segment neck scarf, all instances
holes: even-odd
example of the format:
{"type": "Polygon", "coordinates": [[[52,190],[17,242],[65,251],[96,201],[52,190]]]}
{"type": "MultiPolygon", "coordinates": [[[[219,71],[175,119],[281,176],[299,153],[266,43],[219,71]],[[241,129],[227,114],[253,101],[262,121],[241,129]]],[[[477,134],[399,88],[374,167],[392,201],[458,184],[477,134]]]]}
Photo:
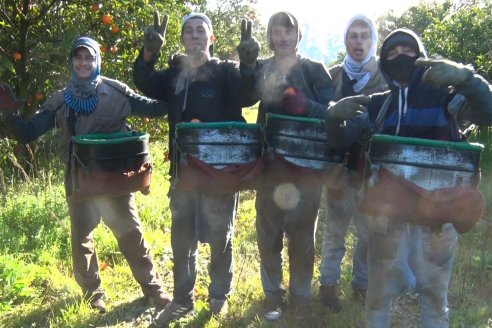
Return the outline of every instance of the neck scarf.
{"type": "Polygon", "coordinates": [[[358,61],[354,59],[347,53],[344,60],[344,69],[351,80],[357,80],[353,87],[355,92],[360,92],[366,85],[370,80],[372,76],[372,72],[365,70],[365,64],[369,62],[372,58],[376,56],[376,50],[378,39],[377,32],[374,24],[372,20],[363,15],[355,15],[348,23],[345,32],[345,44],[347,47],[347,35],[350,28],[353,23],[357,21],[364,21],[369,27],[371,31],[371,37],[372,41],[371,46],[367,55],[362,61],[358,61]]]}
{"type": "Polygon", "coordinates": [[[102,81],[100,77],[101,59],[99,48],[99,46],[96,41],[87,37],[81,37],[76,40],[71,49],[69,60],[69,67],[71,75],[70,81],[64,91],[64,99],[68,106],[76,112],[84,115],[88,115],[94,111],[98,103],[98,96],[97,89],[102,81]],[[73,57],[75,50],[80,47],[84,47],[89,49],[96,57],[96,66],[90,78],[86,80],[80,80],[74,70],[73,63],[73,57]]]}

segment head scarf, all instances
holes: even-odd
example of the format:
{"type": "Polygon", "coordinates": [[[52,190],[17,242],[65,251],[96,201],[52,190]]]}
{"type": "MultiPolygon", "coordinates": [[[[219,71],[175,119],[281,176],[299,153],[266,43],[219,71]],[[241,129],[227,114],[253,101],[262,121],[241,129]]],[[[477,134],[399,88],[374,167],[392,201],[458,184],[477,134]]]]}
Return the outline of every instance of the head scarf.
{"type": "Polygon", "coordinates": [[[97,87],[100,82],[101,59],[99,45],[96,41],[88,37],[78,37],[72,46],[69,57],[69,68],[71,76],[68,84],[64,91],[64,95],[65,101],[69,107],[79,113],[86,115],[90,114],[96,108],[98,101],[97,87]],[[75,51],[82,47],[87,48],[92,55],[96,57],[96,66],[94,69],[90,78],[86,80],[80,80],[75,71],[73,65],[73,58],[75,51]]]}
{"type": "Polygon", "coordinates": [[[355,16],[351,19],[349,21],[346,27],[344,37],[345,46],[347,47],[347,40],[349,29],[357,22],[363,22],[367,24],[371,32],[372,43],[367,55],[362,61],[358,61],[351,57],[347,51],[344,61],[344,69],[351,80],[357,80],[353,87],[355,92],[360,92],[370,80],[372,76],[371,72],[366,70],[365,66],[372,58],[376,56],[376,52],[378,40],[377,30],[373,21],[364,15],[360,14],[355,16]]]}

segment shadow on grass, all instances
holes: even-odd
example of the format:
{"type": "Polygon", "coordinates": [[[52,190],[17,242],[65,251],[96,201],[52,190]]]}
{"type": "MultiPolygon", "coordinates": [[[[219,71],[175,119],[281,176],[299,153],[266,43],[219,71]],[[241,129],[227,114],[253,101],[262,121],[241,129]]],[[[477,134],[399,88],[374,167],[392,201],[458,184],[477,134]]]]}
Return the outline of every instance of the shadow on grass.
{"type": "MultiPolygon", "coordinates": [[[[130,326],[139,326],[143,325],[145,327],[151,323],[154,312],[154,308],[145,302],[143,298],[138,298],[128,303],[125,303],[109,308],[107,313],[101,314],[94,310],[90,310],[90,319],[85,315],[81,315],[80,320],[75,320],[76,322],[73,327],[100,327],[104,326],[108,327],[119,325],[126,323],[130,326]]],[[[5,323],[9,327],[51,327],[50,320],[60,321],[65,312],[77,312],[81,305],[81,297],[70,297],[51,303],[50,309],[42,308],[27,313],[23,316],[12,318],[5,323]]],[[[58,326],[61,323],[57,322],[58,326]]]]}

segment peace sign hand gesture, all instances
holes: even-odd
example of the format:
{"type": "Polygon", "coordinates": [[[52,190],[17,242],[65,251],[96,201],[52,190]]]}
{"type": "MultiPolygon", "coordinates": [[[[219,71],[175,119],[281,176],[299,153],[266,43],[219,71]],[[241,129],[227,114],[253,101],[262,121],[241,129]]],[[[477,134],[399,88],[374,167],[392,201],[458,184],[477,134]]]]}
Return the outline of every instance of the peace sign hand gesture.
{"type": "Polygon", "coordinates": [[[161,23],[160,20],[159,13],[155,10],[154,17],[154,25],[146,27],[144,31],[144,48],[148,51],[153,54],[159,52],[161,48],[165,41],[165,35],[167,27],[169,15],[165,14],[161,23]]]}
{"type": "Polygon", "coordinates": [[[252,21],[248,19],[242,19],[241,24],[241,39],[239,44],[237,47],[237,51],[239,56],[240,62],[250,65],[254,65],[258,57],[260,49],[260,45],[256,38],[252,37],[252,21]]]}

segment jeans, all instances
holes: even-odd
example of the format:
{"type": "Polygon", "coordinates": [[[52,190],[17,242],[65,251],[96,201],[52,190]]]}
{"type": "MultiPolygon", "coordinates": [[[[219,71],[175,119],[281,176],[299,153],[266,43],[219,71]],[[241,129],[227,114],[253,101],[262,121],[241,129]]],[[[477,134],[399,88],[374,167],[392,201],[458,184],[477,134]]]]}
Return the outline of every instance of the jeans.
{"type": "Polygon", "coordinates": [[[174,278],[174,301],[181,304],[189,304],[193,302],[193,291],[197,276],[196,260],[198,241],[205,242],[210,245],[211,261],[209,268],[210,281],[209,290],[209,297],[223,300],[229,295],[232,289],[233,266],[232,249],[233,225],[236,214],[238,194],[216,195],[207,195],[196,192],[181,191],[173,188],[170,194],[172,217],[171,240],[174,262],[173,272],[174,278]]]}
{"type": "Polygon", "coordinates": [[[262,185],[257,192],[256,203],[257,216],[256,221],[257,239],[260,256],[261,279],[264,292],[267,298],[279,301],[284,292],[282,280],[282,255],[284,235],[288,238],[289,242],[288,257],[289,255],[290,291],[291,303],[305,304],[310,299],[314,262],[314,247],[317,216],[321,193],[321,186],[310,179],[308,184],[298,180],[295,184],[289,182],[276,185],[262,185]]]}
{"type": "Polygon", "coordinates": [[[102,296],[103,294],[96,251],[94,246],[93,231],[100,222],[101,218],[113,233],[117,240],[121,252],[126,259],[132,271],[134,277],[141,287],[145,296],[158,296],[164,292],[162,285],[153,263],[148,244],[144,240],[142,227],[138,217],[138,213],[133,193],[119,197],[97,197],[82,201],[68,201],[71,223],[71,234],[74,275],[77,282],[82,289],[86,298],[102,296]]]}
{"type": "Polygon", "coordinates": [[[415,287],[420,296],[421,318],[421,327],[430,328],[449,327],[449,311],[447,307],[447,297],[450,278],[452,271],[454,256],[457,245],[457,236],[456,232],[451,224],[444,224],[441,231],[433,231],[430,227],[386,220],[387,224],[375,224],[376,229],[371,228],[372,219],[377,222],[381,218],[370,218],[369,223],[368,257],[369,275],[369,282],[365,308],[367,327],[381,328],[390,327],[392,299],[406,289],[415,287]]]}
{"type": "Polygon", "coordinates": [[[324,286],[334,286],[339,284],[341,273],[341,263],[346,251],[345,243],[345,239],[352,216],[357,232],[357,238],[355,250],[353,256],[352,279],[352,285],[359,289],[367,289],[368,282],[367,255],[367,227],[366,218],[363,214],[356,211],[357,205],[357,189],[352,185],[347,185],[343,189],[339,199],[330,198],[330,193],[327,191],[327,212],[321,250],[322,254],[322,258],[320,266],[320,284],[324,286]]]}

